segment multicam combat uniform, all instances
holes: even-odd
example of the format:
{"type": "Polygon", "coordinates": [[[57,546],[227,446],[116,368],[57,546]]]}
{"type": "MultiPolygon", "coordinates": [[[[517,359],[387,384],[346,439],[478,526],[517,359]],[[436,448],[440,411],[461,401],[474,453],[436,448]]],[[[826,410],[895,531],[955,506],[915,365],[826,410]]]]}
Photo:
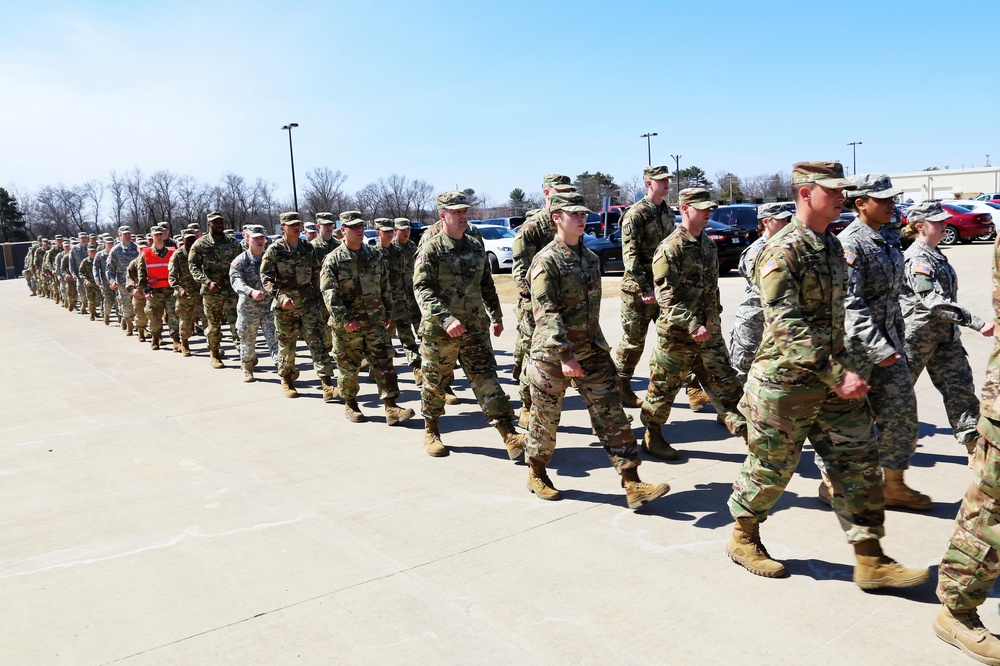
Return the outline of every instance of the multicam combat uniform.
{"type": "Polygon", "coordinates": [[[131,331],[135,315],[131,291],[125,288],[127,280],[127,268],[131,262],[139,256],[139,250],[137,244],[133,242],[126,246],[119,242],[109,252],[106,271],[106,275],[109,285],[114,282],[118,286],[114,290],[117,296],[120,315],[131,331]]]}
{"type": "Polygon", "coordinates": [[[75,287],[74,292],[79,296],[81,308],[80,309],[81,314],[86,314],[88,310],[86,299],[86,295],[82,280],[79,274],[79,266],[82,261],[88,257],[88,253],[86,241],[85,241],[71,247],[69,258],[69,271],[72,275],[75,282],[75,287]]]}
{"type": "Polygon", "coordinates": [[[977,331],[984,327],[984,321],[957,303],[957,276],[944,254],[918,239],[905,252],[904,284],[902,290],[902,312],[905,322],[905,352],[913,384],[926,367],[934,386],[942,393],[949,422],[958,441],[971,449],[976,439],[976,426],[980,413],[980,405],[976,397],[973,375],[961,340],[958,326],[964,326],[977,331]]]}
{"type": "Polygon", "coordinates": [[[33,266],[34,255],[39,248],[38,242],[36,240],[29,248],[24,260],[22,272],[25,278],[26,283],[32,296],[36,295],[37,291],[37,283],[34,275],[33,266]]]}
{"type": "Polygon", "coordinates": [[[339,372],[338,387],[342,398],[346,401],[354,400],[359,392],[358,375],[363,357],[368,359],[382,399],[396,399],[400,394],[397,377],[392,364],[391,342],[385,323],[393,306],[385,264],[378,252],[364,244],[355,252],[344,243],[328,255],[321,269],[320,286],[323,298],[330,313],[330,323],[335,339],[335,351],[339,372]],[[345,324],[354,320],[361,326],[357,331],[346,331],[345,324]]]}
{"type": "Polygon", "coordinates": [[[757,256],[763,248],[768,239],[768,235],[762,235],[741,254],[738,272],[746,281],[744,299],[735,312],[735,321],[731,334],[729,353],[731,362],[739,383],[745,384],[748,371],[760,344],[763,335],[764,323],[763,309],[753,273],[753,268],[757,256]]]}
{"type": "Polygon", "coordinates": [[[72,249],[70,252],[63,252],[59,258],[59,272],[63,280],[64,290],[65,304],[68,310],[73,311],[76,305],[78,295],[77,290],[77,283],[76,276],[72,274],[70,267],[72,249]]]}
{"type": "Polygon", "coordinates": [[[145,311],[151,335],[155,344],[159,344],[165,313],[175,351],[180,351],[180,338],[178,317],[176,313],[174,291],[169,282],[169,278],[159,281],[149,276],[149,262],[160,263],[167,272],[169,268],[169,262],[176,249],[166,246],[158,251],[151,247],[147,248],[152,252],[141,253],[138,268],[138,286],[147,296],[145,311]]]}
{"type": "MultiPolygon", "coordinates": [[[[533,260],[539,251],[553,241],[555,234],[555,228],[549,208],[543,208],[526,219],[516,232],[512,247],[513,256],[512,277],[518,292],[518,299],[515,309],[518,327],[514,355],[515,365],[522,363],[521,358],[529,355],[535,327],[531,289],[528,273],[533,260]]],[[[530,381],[523,371],[518,379],[522,410],[530,410],[532,402],[530,381]]]]}
{"type": "Polygon", "coordinates": [[[136,319],[136,326],[139,332],[140,341],[144,341],[146,332],[148,325],[148,316],[146,312],[146,298],[144,293],[139,286],[139,275],[138,277],[139,265],[142,263],[141,254],[132,259],[126,268],[126,280],[124,284],[126,291],[130,298],[132,307],[135,313],[136,319]]]}
{"type": "Polygon", "coordinates": [[[616,370],[610,355],[610,347],[600,327],[601,284],[599,258],[581,243],[575,248],[556,238],[535,255],[529,270],[532,309],[533,335],[530,346],[530,361],[523,374],[528,376],[532,397],[528,435],[525,439],[525,454],[529,464],[547,466],[554,452],[563,396],[570,382],[563,374],[561,363],[576,359],[585,375],[572,380],[587,405],[595,432],[617,471],[637,467],[639,463],[638,449],[618,391],[616,370]]]}
{"type": "Polygon", "coordinates": [[[169,265],[169,284],[176,291],[175,310],[177,316],[181,343],[185,355],[190,355],[189,340],[193,334],[198,311],[199,286],[191,274],[189,264],[189,250],[182,245],[176,249],[171,257],[169,265]]]}
{"type": "MultiPolygon", "coordinates": [[[[397,336],[402,344],[408,365],[415,369],[422,367],[417,334],[420,324],[420,312],[415,300],[413,286],[414,260],[418,245],[411,240],[402,245],[395,238],[391,244],[399,250],[402,301],[398,306],[394,306],[392,317],[397,336]]],[[[396,230],[409,228],[409,221],[404,219],[401,226],[400,220],[396,220],[396,230]]]]}
{"type": "Polygon", "coordinates": [[[263,254],[255,257],[249,249],[236,256],[230,265],[229,278],[231,286],[238,295],[237,314],[237,331],[240,341],[240,356],[242,364],[253,363],[256,359],[256,345],[258,329],[262,331],[269,352],[277,367],[280,359],[275,327],[275,317],[272,311],[273,298],[265,291],[261,278],[261,269],[263,254]],[[260,300],[254,300],[251,294],[254,290],[264,292],[265,296],[260,300]]]}
{"type": "Polygon", "coordinates": [[[115,311],[115,292],[111,290],[108,281],[106,274],[108,257],[108,251],[105,244],[102,242],[101,247],[96,254],[93,265],[94,279],[100,290],[103,304],[103,310],[105,322],[108,323],[110,319],[110,315],[115,311]]]}
{"type": "MultiPolygon", "coordinates": [[[[322,266],[325,259],[334,249],[341,245],[342,242],[331,236],[330,240],[325,242],[320,234],[310,242],[315,249],[318,266],[322,266]]],[[[324,333],[324,342],[328,350],[333,354],[333,339],[332,330],[328,322],[330,313],[327,309],[325,302],[321,302],[322,310],[322,318],[324,333]]]]}
{"type": "Polygon", "coordinates": [[[794,216],[792,222],[772,237],[758,256],[755,269],[765,316],[764,337],[748,377],[740,410],[748,418],[749,451],[728,503],[733,518],[755,524],[761,522],[782,493],[798,463],[803,443],[808,435],[817,453],[825,459],[834,490],[833,507],[851,543],[883,537],[884,506],[874,425],[865,399],[842,399],[832,391],[854,367],[845,346],[844,309],[847,267],[840,242],[831,234],[817,234],[794,216]]]}
{"type": "Polygon", "coordinates": [[[667,422],[674,398],[689,372],[693,372],[707,391],[718,413],[733,434],[743,434],[747,421],[736,409],[743,392],[731,366],[722,333],[718,285],[718,261],[715,243],[703,232],[696,237],[684,226],[678,226],[669,237],[660,244],[653,256],[651,270],[659,311],[656,324],[657,340],[650,362],[650,379],[647,394],[642,406],[643,420],[649,427],[659,427],[667,422]],[[711,336],[706,342],[696,342],[691,336],[703,325],[711,336]]]}
{"type": "Polygon", "coordinates": [[[413,368],[420,368],[419,347],[412,332],[404,285],[404,276],[405,272],[403,250],[399,245],[392,243],[385,247],[380,243],[373,248],[383,262],[385,279],[387,280],[391,304],[391,309],[387,313],[403,344],[408,363],[413,368]]]}
{"type": "Polygon", "coordinates": [[[100,293],[98,285],[95,278],[95,260],[88,256],[82,260],[78,268],[78,273],[84,286],[84,293],[81,299],[89,305],[90,319],[92,320],[96,317],[98,297],[100,293]]]}
{"type": "Polygon", "coordinates": [[[211,354],[221,356],[222,326],[227,322],[236,322],[237,296],[229,281],[229,268],[232,261],[241,252],[240,243],[224,234],[218,240],[210,234],[205,234],[198,239],[191,248],[188,255],[188,262],[190,273],[194,280],[200,284],[205,316],[207,321],[205,334],[211,354]],[[208,286],[213,282],[218,286],[218,292],[212,292],[208,286]]]}

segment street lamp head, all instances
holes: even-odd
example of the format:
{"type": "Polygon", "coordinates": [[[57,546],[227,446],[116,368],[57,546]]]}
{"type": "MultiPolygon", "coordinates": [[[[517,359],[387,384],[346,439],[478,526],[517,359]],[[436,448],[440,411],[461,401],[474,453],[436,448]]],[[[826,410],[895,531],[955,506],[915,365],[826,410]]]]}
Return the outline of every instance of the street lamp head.
{"type": "Polygon", "coordinates": [[[281,127],[282,130],[291,130],[289,129],[295,128],[299,126],[298,123],[290,123],[281,127]]]}

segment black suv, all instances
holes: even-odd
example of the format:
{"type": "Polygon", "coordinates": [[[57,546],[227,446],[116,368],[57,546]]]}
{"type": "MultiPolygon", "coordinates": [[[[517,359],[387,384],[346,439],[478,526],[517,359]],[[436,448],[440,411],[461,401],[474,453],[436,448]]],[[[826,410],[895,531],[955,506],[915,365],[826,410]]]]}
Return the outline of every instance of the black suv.
{"type": "Polygon", "coordinates": [[[713,210],[710,216],[710,220],[722,223],[727,226],[736,227],[747,232],[750,244],[758,238],[757,204],[733,204],[719,207],[713,210]]]}

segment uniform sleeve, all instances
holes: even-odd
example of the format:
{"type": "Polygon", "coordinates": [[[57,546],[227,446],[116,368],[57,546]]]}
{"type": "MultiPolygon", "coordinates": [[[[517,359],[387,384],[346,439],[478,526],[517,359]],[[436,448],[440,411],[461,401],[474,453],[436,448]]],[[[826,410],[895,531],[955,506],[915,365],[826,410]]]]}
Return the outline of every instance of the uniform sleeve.
{"type": "Polygon", "coordinates": [[[76,255],[72,250],[69,256],[69,260],[68,264],[69,272],[76,277],[79,277],[79,263],[76,255]]]}
{"type": "Polygon", "coordinates": [[[387,317],[390,317],[393,310],[393,301],[394,291],[390,283],[390,268],[391,264],[387,255],[386,260],[379,262],[379,272],[380,298],[387,317]]]}
{"type": "Polygon", "coordinates": [[[765,326],[770,327],[774,346],[781,355],[793,361],[799,366],[814,373],[821,381],[832,389],[842,382],[847,371],[833,355],[828,343],[824,345],[805,317],[802,309],[800,287],[789,269],[787,253],[781,248],[770,248],[766,247],[759,255],[755,266],[765,319],[765,326]]]}
{"type": "Polygon", "coordinates": [[[485,265],[482,274],[480,287],[485,307],[489,313],[492,324],[502,324],[502,310],[492,273],[485,265]]]}
{"type": "Polygon", "coordinates": [[[848,337],[860,343],[871,362],[876,364],[902,351],[896,349],[881,331],[879,325],[873,317],[864,298],[867,259],[861,250],[849,242],[844,245],[848,269],[848,277],[845,294],[845,332],[848,337]]]}
{"type": "Polygon", "coordinates": [[[429,243],[418,250],[415,261],[414,274],[414,294],[423,319],[446,330],[450,325],[458,320],[451,312],[447,310],[441,298],[441,290],[435,248],[435,244],[429,243]]]}
{"type": "Polygon", "coordinates": [[[706,276],[705,282],[706,288],[703,294],[704,302],[704,313],[705,319],[704,324],[709,333],[718,334],[722,332],[721,317],[722,308],[719,287],[719,265],[717,252],[714,241],[709,241],[706,246],[705,256],[707,265],[705,266],[706,276]]]}
{"type": "Polygon", "coordinates": [[[192,247],[189,253],[189,270],[194,280],[199,283],[207,286],[211,281],[204,269],[205,256],[197,241],[192,247]]]}
{"type": "Polygon", "coordinates": [[[908,285],[920,303],[920,307],[934,317],[962,326],[968,327],[978,331],[985,325],[984,321],[944,294],[935,278],[933,267],[929,262],[917,257],[913,259],[908,258],[905,267],[905,278],[908,285]]]}
{"type": "Polygon", "coordinates": [[[334,327],[342,328],[346,322],[348,310],[340,294],[339,276],[336,262],[331,259],[333,253],[327,255],[320,270],[320,288],[323,299],[330,313],[330,321],[334,327]]]}
{"type": "Polygon", "coordinates": [[[641,215],[637,212],[638,206],[627,211],[622,223],[622,254],[625,271],[633,276],[643,294],[647,293],[653,289],[652,279],[641,264],[639,251],[640,247],[643,222],[641,215]]]}
{"type": "MultiPolygon", "coordinates": [[[[278,281],[277,267],[274,257],[275,252],[273,251],[277,244],[272,244],[265,252],[263,256],[260,271],[262,285],[265,291],[274,299],[275,309],[280,308],[285,297],[280,288],[278,281]]],[[[193,263],[189,257],[189,266],[193,263]]],[[[191,267],[192,273],[194,272],[193,266],[191,267]]]]}
{"type": "Polygon", "coordinates": [[[664,321],[672,327],[679,328],[693,334],[703,324],[698,313],[693,312],[687,305],[683,292],[686,288],[680,285],[682,255],[673,244],[668,245],[665,240],[657,249],[653,256],[652,267],[652,277],[656,298],[664,321]]]}
{"type": "Polygon", "coordinates": [[[243,260],[243,255],[241,254],[234,259],[230,264],[229,273],[229,279],[232,287],[237,294],[241,294],[250,297],[252,290],[246,282],[243,272],[246,268],[246,264],[243,260]]]}
{"type": "Polygon", "coordinates": [[[150,288],[148,282],[148,270],[144,256],[140,254],[140,256],[137,261],[137,284],[139,289],[144,293],[150,291],[150,288]]]}
{"type": "Polygon", "coordinates": [[[536,257],[529,270],[532,308],[535,321],[536,339],[545,356],[550,358],[557,357],[564,363],[574,359],[566,328],[559,306],[561,301],[558,285],[558,276],[542,257],[536,257]]]}

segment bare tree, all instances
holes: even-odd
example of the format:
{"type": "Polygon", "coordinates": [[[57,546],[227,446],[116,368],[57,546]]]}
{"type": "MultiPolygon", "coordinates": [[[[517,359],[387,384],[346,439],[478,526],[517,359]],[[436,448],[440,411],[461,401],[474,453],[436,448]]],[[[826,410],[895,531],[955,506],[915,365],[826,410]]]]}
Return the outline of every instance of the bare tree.
{"type": "Polygon", "coordinates": [[[319,212],[331,212],[338,214],[346,209],[348,198],[342,187],[348,177],[339,170],[334,171],[327,167],[321,167],[306,173],[307,184],[304,189],[303,196],[304,211],[313,216],[319,212]]]}
{"type": "Polygon", "coordinates": [[[175,174],[167,170],[160,170],[153,173],[149,178],[146,185],[146,206],[149,213],[150,221],[154,224],[167,225],[168,233],[172,234],[173,219],[179,203],[176,188],[179,177],[175,174]]]}
{"type": "Polygon", "coordinates": [[[82,188],[82,193],[86,203],[88,218],[95,232],[100,231],[101,223],[101,209],[104,198],[104,186],[102,182],[98,181],[87,181],[82,188]]]}
{"type": "Polygon", "coordinates": [[[79,187],[69,188],[61,184],[54,187],[50,186],[43,187],[36,195],[35,200],[37,208],[37,218],[34,230],[35,234],[49,237],[58,233],[75,235],[80,231],[86,231],[84,215],[85,200],[83,194],[83,188],[79,187]]]}
{"type": "Polygon", "coordinates": [[[125,211],[127,222],[132,228],[133,233],[142,233],[148,230],[149,226],[146,211],[146,203],[145,180],[143,172],[136,166],[131,172],[126,173],[124,178],[125,194],[125,211]]]}
{"type": "Polygon", "coordinates": [[[126,203],[126,191],[125,178],[121,176],[115,171],[111,171],[109,177],[108,190],[111,196],[111,209],[112,220],[116,232],[118,227],[124,225],[124,211],[126,203]]]}
{"type": "Polygon", "coordinates": [[[184,225],[194,222],[201,224],[209,211],[210,197],[210,188],[189,176],[180,176],[177,181],[175,187],[178,200],[178,217],[184,225]]]}

